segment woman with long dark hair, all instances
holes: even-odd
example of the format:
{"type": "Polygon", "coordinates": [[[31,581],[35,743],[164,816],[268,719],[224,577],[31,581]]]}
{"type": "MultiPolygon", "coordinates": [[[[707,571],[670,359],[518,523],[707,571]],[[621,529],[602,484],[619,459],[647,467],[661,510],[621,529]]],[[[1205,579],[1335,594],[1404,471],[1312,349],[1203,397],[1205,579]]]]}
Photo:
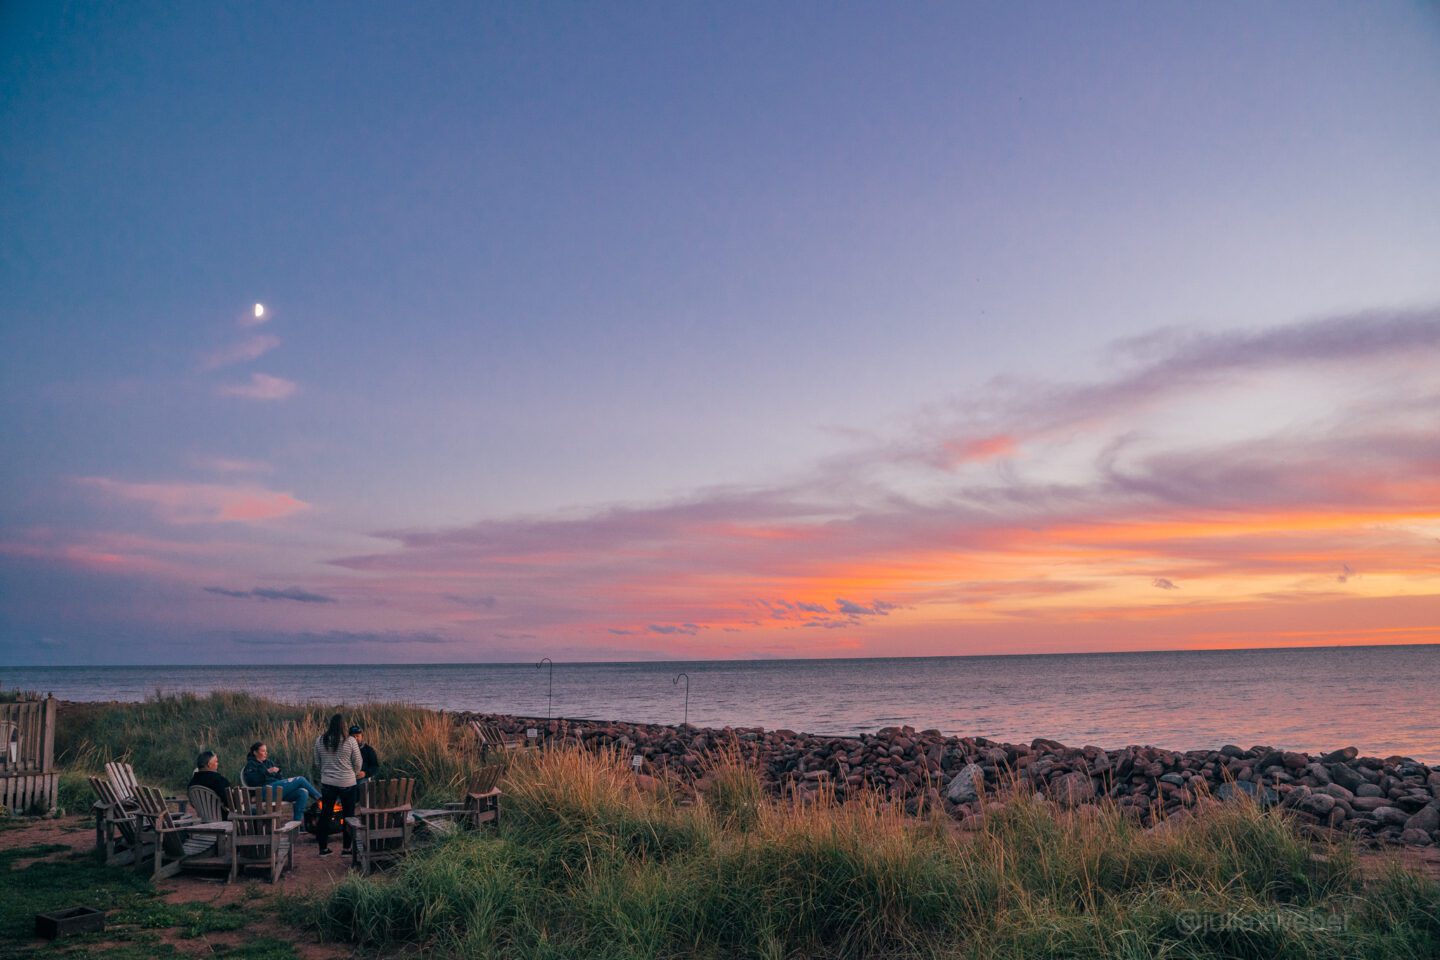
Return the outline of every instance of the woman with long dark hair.
{"type": "Polygon", "coordinates": [[[328,844],[329,836],[332,831],[337,800],[346,823],[343,833],[343,852],[348,852],[353,834],[351,825],[355,810],[358,779],[364,776],[362,756],[356,739],[347,735],[343,715],[337,712],[331,718],[325,732],[316,740],[314,750],[315,765],[320,771],[321,795],[320,819],[318,833],[319,855],[324,856],[332,852],[328,844]]]}

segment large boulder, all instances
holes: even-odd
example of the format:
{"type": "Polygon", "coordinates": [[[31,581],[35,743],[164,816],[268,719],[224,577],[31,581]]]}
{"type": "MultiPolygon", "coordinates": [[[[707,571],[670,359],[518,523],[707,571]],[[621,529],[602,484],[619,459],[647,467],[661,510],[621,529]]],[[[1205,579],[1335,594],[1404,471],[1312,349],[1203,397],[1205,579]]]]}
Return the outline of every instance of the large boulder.
{"type": "Polygon", "coordinates": [[[984,770],[978,765],[971,763],[962,768],[948,783],[945,790],[945,798],[955,804],[975,802],[984,786],[984,770]]]}
{"type": "Polygon", "coordinates": [[[1344,763],[1333,763],[1327,768],[1332,782],[1344,787],[1353,793],[1362,785],[1366,783],[1365,779],[1351,767],[1344,763]]]}
{"type": "Polygon", "coordinates": [[[1393,806],[1382,806],[1372,811],[1371,815],[1382,825],[1393,826],[1404,826],[1410,817],[1405,812],[1393,806]]]}
{"type": "Polygon", "coordinates": [[[1432,803],[1409,817],[1404,823],[1404,828],[1408,830],[1415,829],[1430,833],[1440,830],[1440,803],[1432,803]]]}
{"type": "Polygon", "coordinates": [[[1072,808],[1093,799],[1095,792],[1093,781],[1087,773],[1072,772],[1061,775],[1049,783],[1047,792],[1052,800],[1067,808],[1072,808]]]}

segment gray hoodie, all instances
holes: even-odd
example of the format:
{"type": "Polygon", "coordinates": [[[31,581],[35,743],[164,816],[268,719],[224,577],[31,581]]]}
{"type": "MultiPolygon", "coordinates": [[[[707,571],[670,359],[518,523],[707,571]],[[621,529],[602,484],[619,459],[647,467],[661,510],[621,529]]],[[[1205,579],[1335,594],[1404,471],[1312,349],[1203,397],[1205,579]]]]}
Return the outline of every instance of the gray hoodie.
{"type": "Polygon", "coordinates": [[[349,735],[341,743],[337,751],[332,752],[326,747],[323,735],[316,740],[314,750],[314,764],[320,771],[320,784],[341,787],[354,787],[357,782],[357,775],[363,771],[363,761],[357,741],[349,735]]]}

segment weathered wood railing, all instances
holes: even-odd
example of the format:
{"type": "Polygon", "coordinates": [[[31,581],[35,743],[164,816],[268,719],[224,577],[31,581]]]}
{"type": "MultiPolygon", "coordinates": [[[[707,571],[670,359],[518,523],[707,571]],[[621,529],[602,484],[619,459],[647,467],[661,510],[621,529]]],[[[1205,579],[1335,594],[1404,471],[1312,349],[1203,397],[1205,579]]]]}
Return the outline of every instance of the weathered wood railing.
{"type": "Polygon", "coordinates": [[[0,704],[0,805],[13,814],[53,810],[55,806],[58,775],[54,768],[54,745],[58,702],[52,697],[0,704]]]}

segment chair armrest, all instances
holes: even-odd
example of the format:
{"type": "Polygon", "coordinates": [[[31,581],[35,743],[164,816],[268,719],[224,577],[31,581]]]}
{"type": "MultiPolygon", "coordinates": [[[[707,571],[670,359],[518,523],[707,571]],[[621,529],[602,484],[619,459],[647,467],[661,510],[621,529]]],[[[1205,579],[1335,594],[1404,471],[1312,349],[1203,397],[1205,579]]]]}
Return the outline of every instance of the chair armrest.
{"type": "Polygon", "coordinates": [[[174,832],[202,833],[233,833],[234,827],[233,823],[226,821],[217,821],[213,822],[191,824],[181,827],[174,828],[174,832]]]}
{"type": "Polygon", "coordinates": [[[283,826],[277,826],[275,832],[278,833],[290,833],[301,827],[301,821],[290,820],[283,826]]]}
{"type": "Polygon", "coordinates": [[[355,812],[357,817],[370,814],[390,814],[395,813],[408,812],[414,809],[413,805],[405,805],[396,807],[387,808],[357,807],[355,812]]]}

